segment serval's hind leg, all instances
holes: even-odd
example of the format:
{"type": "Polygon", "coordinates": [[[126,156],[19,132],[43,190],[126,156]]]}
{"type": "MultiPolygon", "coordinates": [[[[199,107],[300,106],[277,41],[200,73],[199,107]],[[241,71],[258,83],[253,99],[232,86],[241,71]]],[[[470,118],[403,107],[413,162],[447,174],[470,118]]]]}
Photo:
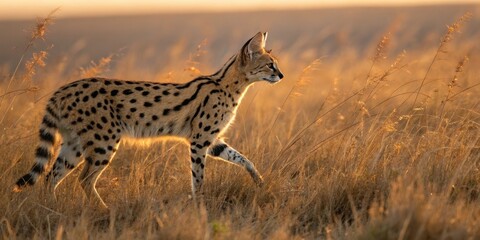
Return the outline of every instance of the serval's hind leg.
{"type": "Polygon", "coordinates": [[[56,188],[66,176],[68,176],[82,161],[83,149],[80,143],[80,138],[74,133],[69,131],[67,132],[61,132],[63,141],[60,152],[52,168],[48,174],[46,178],[48,188],[54,193],[56,188]]]}
{"type": "Polygon", "coordinates": [[[94,204],[98,203],[105,208],[107,208],[107,206],[98,193],[95,187],[95,185],[99,177],[109,164],[113,158],[115,154],[119,140],[101,141],[96,141],[91,139],[84,142],[93,142],[93,144],[86,147],[85,154],[85,162],[83,170],[79,177],[82,189],[83,189],[90,203],[96,205],[94,204]]]}

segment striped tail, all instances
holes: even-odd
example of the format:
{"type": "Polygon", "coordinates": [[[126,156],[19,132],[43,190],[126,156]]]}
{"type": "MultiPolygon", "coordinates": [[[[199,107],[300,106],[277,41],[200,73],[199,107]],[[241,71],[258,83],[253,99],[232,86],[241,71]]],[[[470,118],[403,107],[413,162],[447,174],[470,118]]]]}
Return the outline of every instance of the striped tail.
{"type": "Polygon", "coordinates": [[[19,192],[28,185],[33,185],[37,181],[41,174],[45,172],[46,167],[49,162],[53,157],[54,151],[54,146],[55,140],[58,130],[58,124],[59,118],[57,114],[48,106],[47,107],[46,112],[42,121],[40,128],[39,134],[40,140],[37,148],[35,154],[35,163],[31,169],[30,172],[21,177],[17,182],[13,190],[15,192],[19,192]]]}

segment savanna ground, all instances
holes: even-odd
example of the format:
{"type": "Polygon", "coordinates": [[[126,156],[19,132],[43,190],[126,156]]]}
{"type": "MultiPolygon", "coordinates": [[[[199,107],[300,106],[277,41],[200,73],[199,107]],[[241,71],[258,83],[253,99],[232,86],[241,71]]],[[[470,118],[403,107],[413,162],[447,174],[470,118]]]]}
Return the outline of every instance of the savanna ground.
{"type": "MultiPolygon", "coordinates": [[[[353,239],[480,239],[480,57],[477,7],[465,6],[452,11],[447,6],[422,15],[422,21],[411,20],[430,7],[409,10],[408,14],[393,19],[381,9],[363,9],[363,16],[354,9],[340,10],[359,19],[342,18],[345,24],[335,23],[335,10],[328,10],[331,24],[350,28],[331,28],[313,34],[300,24],[289,34],[281,33],[282,25],[295,27],[295,21],[276,22],[257,13],[250,21],[259,23],[262,29],[255,26],[238,30],[228,28],[229,21],[204,20],[214,22],[225,32],[214,31],[216,27],[200,22],[184,22],[192,31],[215,36],[212,41],[169,37],[160,47],[133,47],[120,53],[112,51],[101,58],[87,56],[83,51],[101,45],[123,41],[118,35],[109,36],[101,43],[90,41],[77,42],[66,36],[62,42],[55,42],[55,29],[65,27],[65,22],[71,22],[69,32],[93,31],[101,35],[98,25],[126,20],[112,18],[98,19],[96,27],[91,25],[93,20],[58,19],[53,26],[51,19],[40,19],[30,32],[22,32],[24,23],[3,22],[2,29],[11,28],[8,35],[25,34],[29,37],[8,47],[17,47],[15,58],[3,56],[0,74],[0,170],[0,231],[3,238],[63,238],[67,239],[90,238],[231,239],[291,239],[300,238],[353,239]],[[198,208],[190,199],[190,174],[187,146],[176,141],[159,141],[148,145],[123,142],[111,166],[99,178],[97,188],[110,208],[110,212],[99,212],[87,206],[77,178],[78,169],[58,187],[56,201],[44,190],[42,177],[36,186],[19,193],[12,193],[13,182],[31,167],[37,138],[37,130],[48,95],[61,85],[82,77],[98,75],[128,79],[185,82],[195,75],[212,73],[254,33],[265,28],[271,32],[267,45],[274,49],[286,78],[275,86],[259,83],[252,87],[241,105],[235,122],[225,135],[229,142],[254,162],[266,181],[264,188],[257,188],[246,173],[235,166],[211,159],[207,163],[204,199],[198,208]],[[70,46],[60,53],[54,54],[57,45],[70,46]],[[77,23],[82,21],[90,22],[89,28],[77,23]],[[360,33],[355,26],[362,26],[360,33]]],[[[121,25],[133,40],[170,35],[176,28],[156,30],[150,26],[149,32],[121,25]]],[[[312,26],[325,24],[325,17],[306,12],[305,16],[312,26]]],[[[166,16],[177,24],[187,16],[166,16]]]]}

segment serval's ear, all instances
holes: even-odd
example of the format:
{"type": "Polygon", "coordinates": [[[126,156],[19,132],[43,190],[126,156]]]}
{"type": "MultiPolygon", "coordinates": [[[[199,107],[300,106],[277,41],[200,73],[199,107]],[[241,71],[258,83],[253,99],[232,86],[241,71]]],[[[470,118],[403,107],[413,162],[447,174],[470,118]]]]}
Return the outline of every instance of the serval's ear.
{"type": "Polygon", "coordinates": [[[241,54],[242,64],[245,65],[247,60],[251,60],[257,55],[264,53],[265,49],[264,51],[266,41],[268,34],[267,32],[261,33],[263,32],[258,32],[256,35],[246,42],[242,48],[241,54]]]}

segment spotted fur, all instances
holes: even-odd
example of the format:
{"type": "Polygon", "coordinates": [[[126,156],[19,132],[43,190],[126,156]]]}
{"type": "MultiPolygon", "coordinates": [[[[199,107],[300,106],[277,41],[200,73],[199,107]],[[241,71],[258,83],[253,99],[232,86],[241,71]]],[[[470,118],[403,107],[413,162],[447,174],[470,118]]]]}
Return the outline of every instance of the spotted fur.
{"type": "Polygon", "coordinates": [[[85,162],[82,172],[79,177],[83,189],[89,198],[93,197],[105,206],[105,204],[95,189],[95,183],[100,175],[110,163],[123,137],[146,138],[166,136],[175,136],[187,140],[190,146],[193,197],[200,192],[203,183],[206,154],[236,164],[245,168],[257,184],[261,184],[263,179],[250,161],[237,151],[219,139],[234,117],[238,106],[249,85],[257,81],[277,82],[284,76],[278,68],[276,59],[264,49],[267,33],[259,33],[245,43],[240,52],[229,59],[219,71],[209,76],[203,76],[183,84],[128,81],[100,78],[92,78],[76,81],[62,87],[53,94],[46,107],[46,111],[40,127],[40,141],[35,154],[35,163],[30,172],[22,177],[16,182],[15,191],[20,191],[25,185],[33,185],[45,170],[48,163],[54,156],[54,144],[58,135],[62,136],[62,145],[57,158],[46,178],[53,190],[57,187],[59,183],[81,163],[85,162]]]}

